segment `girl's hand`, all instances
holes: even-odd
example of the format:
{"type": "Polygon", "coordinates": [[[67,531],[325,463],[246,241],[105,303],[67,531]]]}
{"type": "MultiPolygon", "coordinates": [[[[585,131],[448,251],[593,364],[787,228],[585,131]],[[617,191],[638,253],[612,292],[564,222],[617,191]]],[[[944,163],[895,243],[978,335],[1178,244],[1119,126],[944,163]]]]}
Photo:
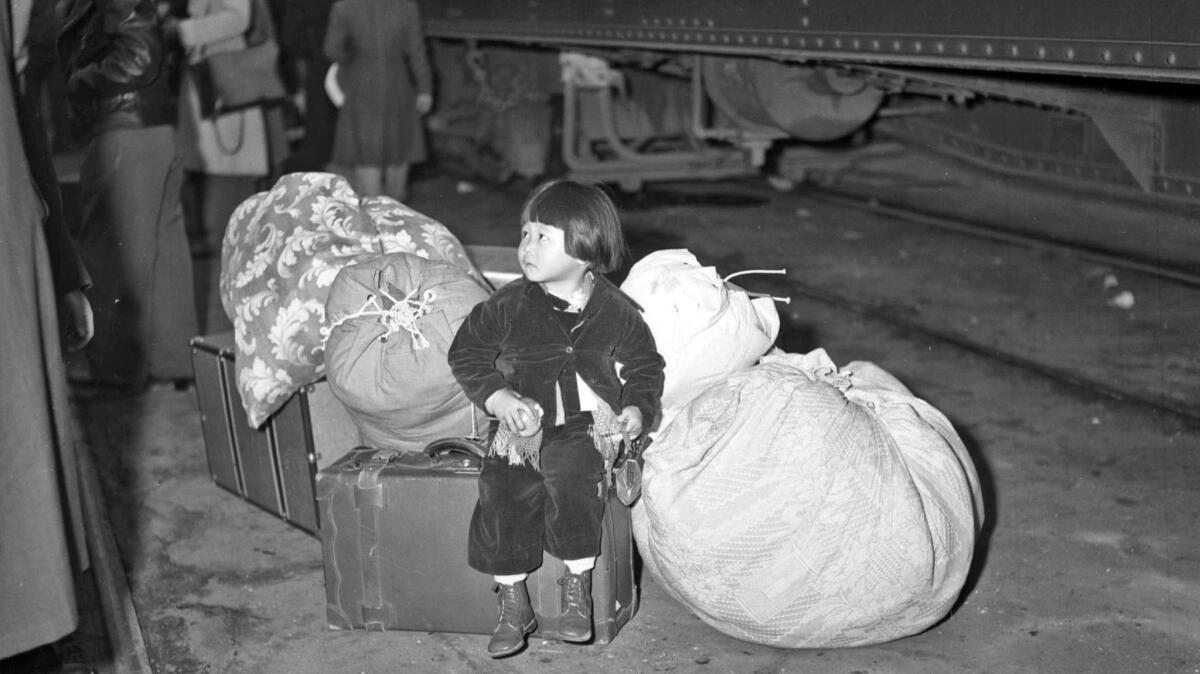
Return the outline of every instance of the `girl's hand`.
{"type": "Polygon", "coordinates": [[[629,438],[633,439],[639,437],[643,430],[643,419],[640,410],[634,406],[627,406],[622,410],[621,414],[617,416],[617,420],[629,438]]]}
{"type": "Polygon", "coordinates": [[[509,389],[504,389],[495,393],[487,402],[486,406],[489,412],[498,418],[501,424],[508,430],[525,437],[534,436],[540,427],[542,414],[542,406],[531,398],[524,397],[509,389]]]}

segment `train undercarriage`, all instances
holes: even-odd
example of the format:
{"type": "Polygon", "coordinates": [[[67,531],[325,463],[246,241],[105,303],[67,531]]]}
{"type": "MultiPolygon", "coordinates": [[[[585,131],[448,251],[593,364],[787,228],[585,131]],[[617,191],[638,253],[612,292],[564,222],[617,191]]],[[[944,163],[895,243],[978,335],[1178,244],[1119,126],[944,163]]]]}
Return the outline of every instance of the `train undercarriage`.
{"type": "Polygon", "coordinates": [[[1073,26],[1071,12],[1042,7],[1042,25],[997,7],[949,18],[892,15],[894,8],[860,0],[853,7],[818,7],[816,3],[655,3],[647,7],[625,0],[543,6],[531,1],[500,15],[489,3],[461,1],[426,8],[427,23],[439,81],[439,106],[429,125],[441,155],[493,178],[566,173],[635,190],[647,182],[685,178],[715,179],[766,172],[793,181],[820,178],[845,161],[842,150],[884,135],[1005,173],[1138,199],[1193,204],[1200,195],[1200,116],[1196,115],[1200,46],[1170,34],[1171,15],[1194,10],[1164,5],[1145,8],[1154,26],[1125,24],[1120,6],[1098,7],[1091,21],[1107,28],[1073,26]]]}

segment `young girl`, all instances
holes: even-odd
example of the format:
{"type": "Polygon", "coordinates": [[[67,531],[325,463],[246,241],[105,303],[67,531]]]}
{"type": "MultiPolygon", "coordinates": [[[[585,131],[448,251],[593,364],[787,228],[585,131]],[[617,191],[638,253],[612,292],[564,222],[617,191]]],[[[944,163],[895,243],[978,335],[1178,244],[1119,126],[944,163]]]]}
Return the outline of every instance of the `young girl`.
{"type": "Polygon", "coordinates": [[[592,439],[593,426],[635,437],[651,427],[660,411],[664,363],[636,304],[602,275],[620,266],[627,250],[614,204],[600,188],[560,179],[537,186],[524,204],[518,258],[524,277],[504,286],[473,310],[459,330],[448,354],[452,371],[469,398],[499,419],[500,427],[479,475],[479,499],[470,524],[468,562],[473,568],[494,576],[499,585],[499,620],[487,648],[493,658],[521,651],[536,624],[524,580],[542,561],[543,549],[564,562],[569,572],[559,580],[563,613],[557,632],[563,641],[584,642],[592,637],[591,572],[600,548],[601,522],[606,500],[603,459],[592,439]]]}

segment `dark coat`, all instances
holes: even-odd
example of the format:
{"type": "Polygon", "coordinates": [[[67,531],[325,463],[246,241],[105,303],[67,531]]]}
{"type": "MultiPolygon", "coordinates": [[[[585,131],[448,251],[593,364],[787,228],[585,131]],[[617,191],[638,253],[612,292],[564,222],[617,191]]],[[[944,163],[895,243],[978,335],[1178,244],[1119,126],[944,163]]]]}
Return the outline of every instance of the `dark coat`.
{"type": "Polygon", "coordinates": [[[594,289],[575,329],[568,332],[553,314],[550,299],[540,285],[522,278],[501,288],[489,300],[476,306],[460,328],[447,356],[455,377],[473,403],[481,407],[492,394],[506,387],[539,402],[544,409],[543,426],[553,426],[556,418],[555,385],[565,368],[572,368],[595,393],[619,414],[625,406],[636,406],[642,413],[644,428],[651,429],[660,412],[664,378],[664,361],[657,351],[652,334],[640,314],[640,307],[607,279],[597,274],[594,289]],[[616,363],[622,364],[619,379],[616,363]]]}
{"type": "Polygon", "coordinates": [[[432,94],[432,74],[424,40],[419,9],[413,0],[341,0],[332,7],[325,43],[325,54],[339,66],[339,82],[346,98],[336,125],[332,161],[339,166],[389,166],[423,161],[426,155],[421,116],[416,110],[415,99],[418,93],[432,94]]]}
{"type": "Polygon", "coordinates": [[[79,483],[63,362],[58,336],[57,299],[52,278],[51,255],[65,265],[59,277],[65,284],[85,281],[63,231],[61,221],[46,221],[47,210],[35,183],[33,162],[49,162],[50,155],[31,153],[31,148],[45,148],[44,129],[30,125],[29,134],[43,134],[39,142],[28,145],[22,135],[17,92],[13,77],[13,25],[28,26],[28,15],[10,16],[8,2],[0,3],[0,48],[5,60],[0,72],[0,147],[5,148],[0,165],[0,286],[5,292],[6,318],[0,322],[0,379],[7,387],[0,399],[0,457],[5,467],[0,477],[0,659],[57,640],[75,629],[77,622],[74,579],[78,569],[86,565],[86,548],[83,536],[79,483]]]}

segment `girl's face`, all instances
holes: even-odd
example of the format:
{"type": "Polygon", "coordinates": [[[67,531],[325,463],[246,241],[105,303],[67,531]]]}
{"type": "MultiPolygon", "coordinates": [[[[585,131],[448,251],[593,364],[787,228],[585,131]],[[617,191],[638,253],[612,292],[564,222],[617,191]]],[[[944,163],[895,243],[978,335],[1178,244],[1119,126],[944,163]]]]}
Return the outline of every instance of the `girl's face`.
{"type": "Polygon", "coordinates": [[[537,222],[527,222],[522,227],[518,255],[520,265],[525,277],[531,281],[543,284],[549,291],[574,291],[582,281],[588,268],[588,263],[571,256],[565,250],[565,232],[557,227],[537,222]]]}

